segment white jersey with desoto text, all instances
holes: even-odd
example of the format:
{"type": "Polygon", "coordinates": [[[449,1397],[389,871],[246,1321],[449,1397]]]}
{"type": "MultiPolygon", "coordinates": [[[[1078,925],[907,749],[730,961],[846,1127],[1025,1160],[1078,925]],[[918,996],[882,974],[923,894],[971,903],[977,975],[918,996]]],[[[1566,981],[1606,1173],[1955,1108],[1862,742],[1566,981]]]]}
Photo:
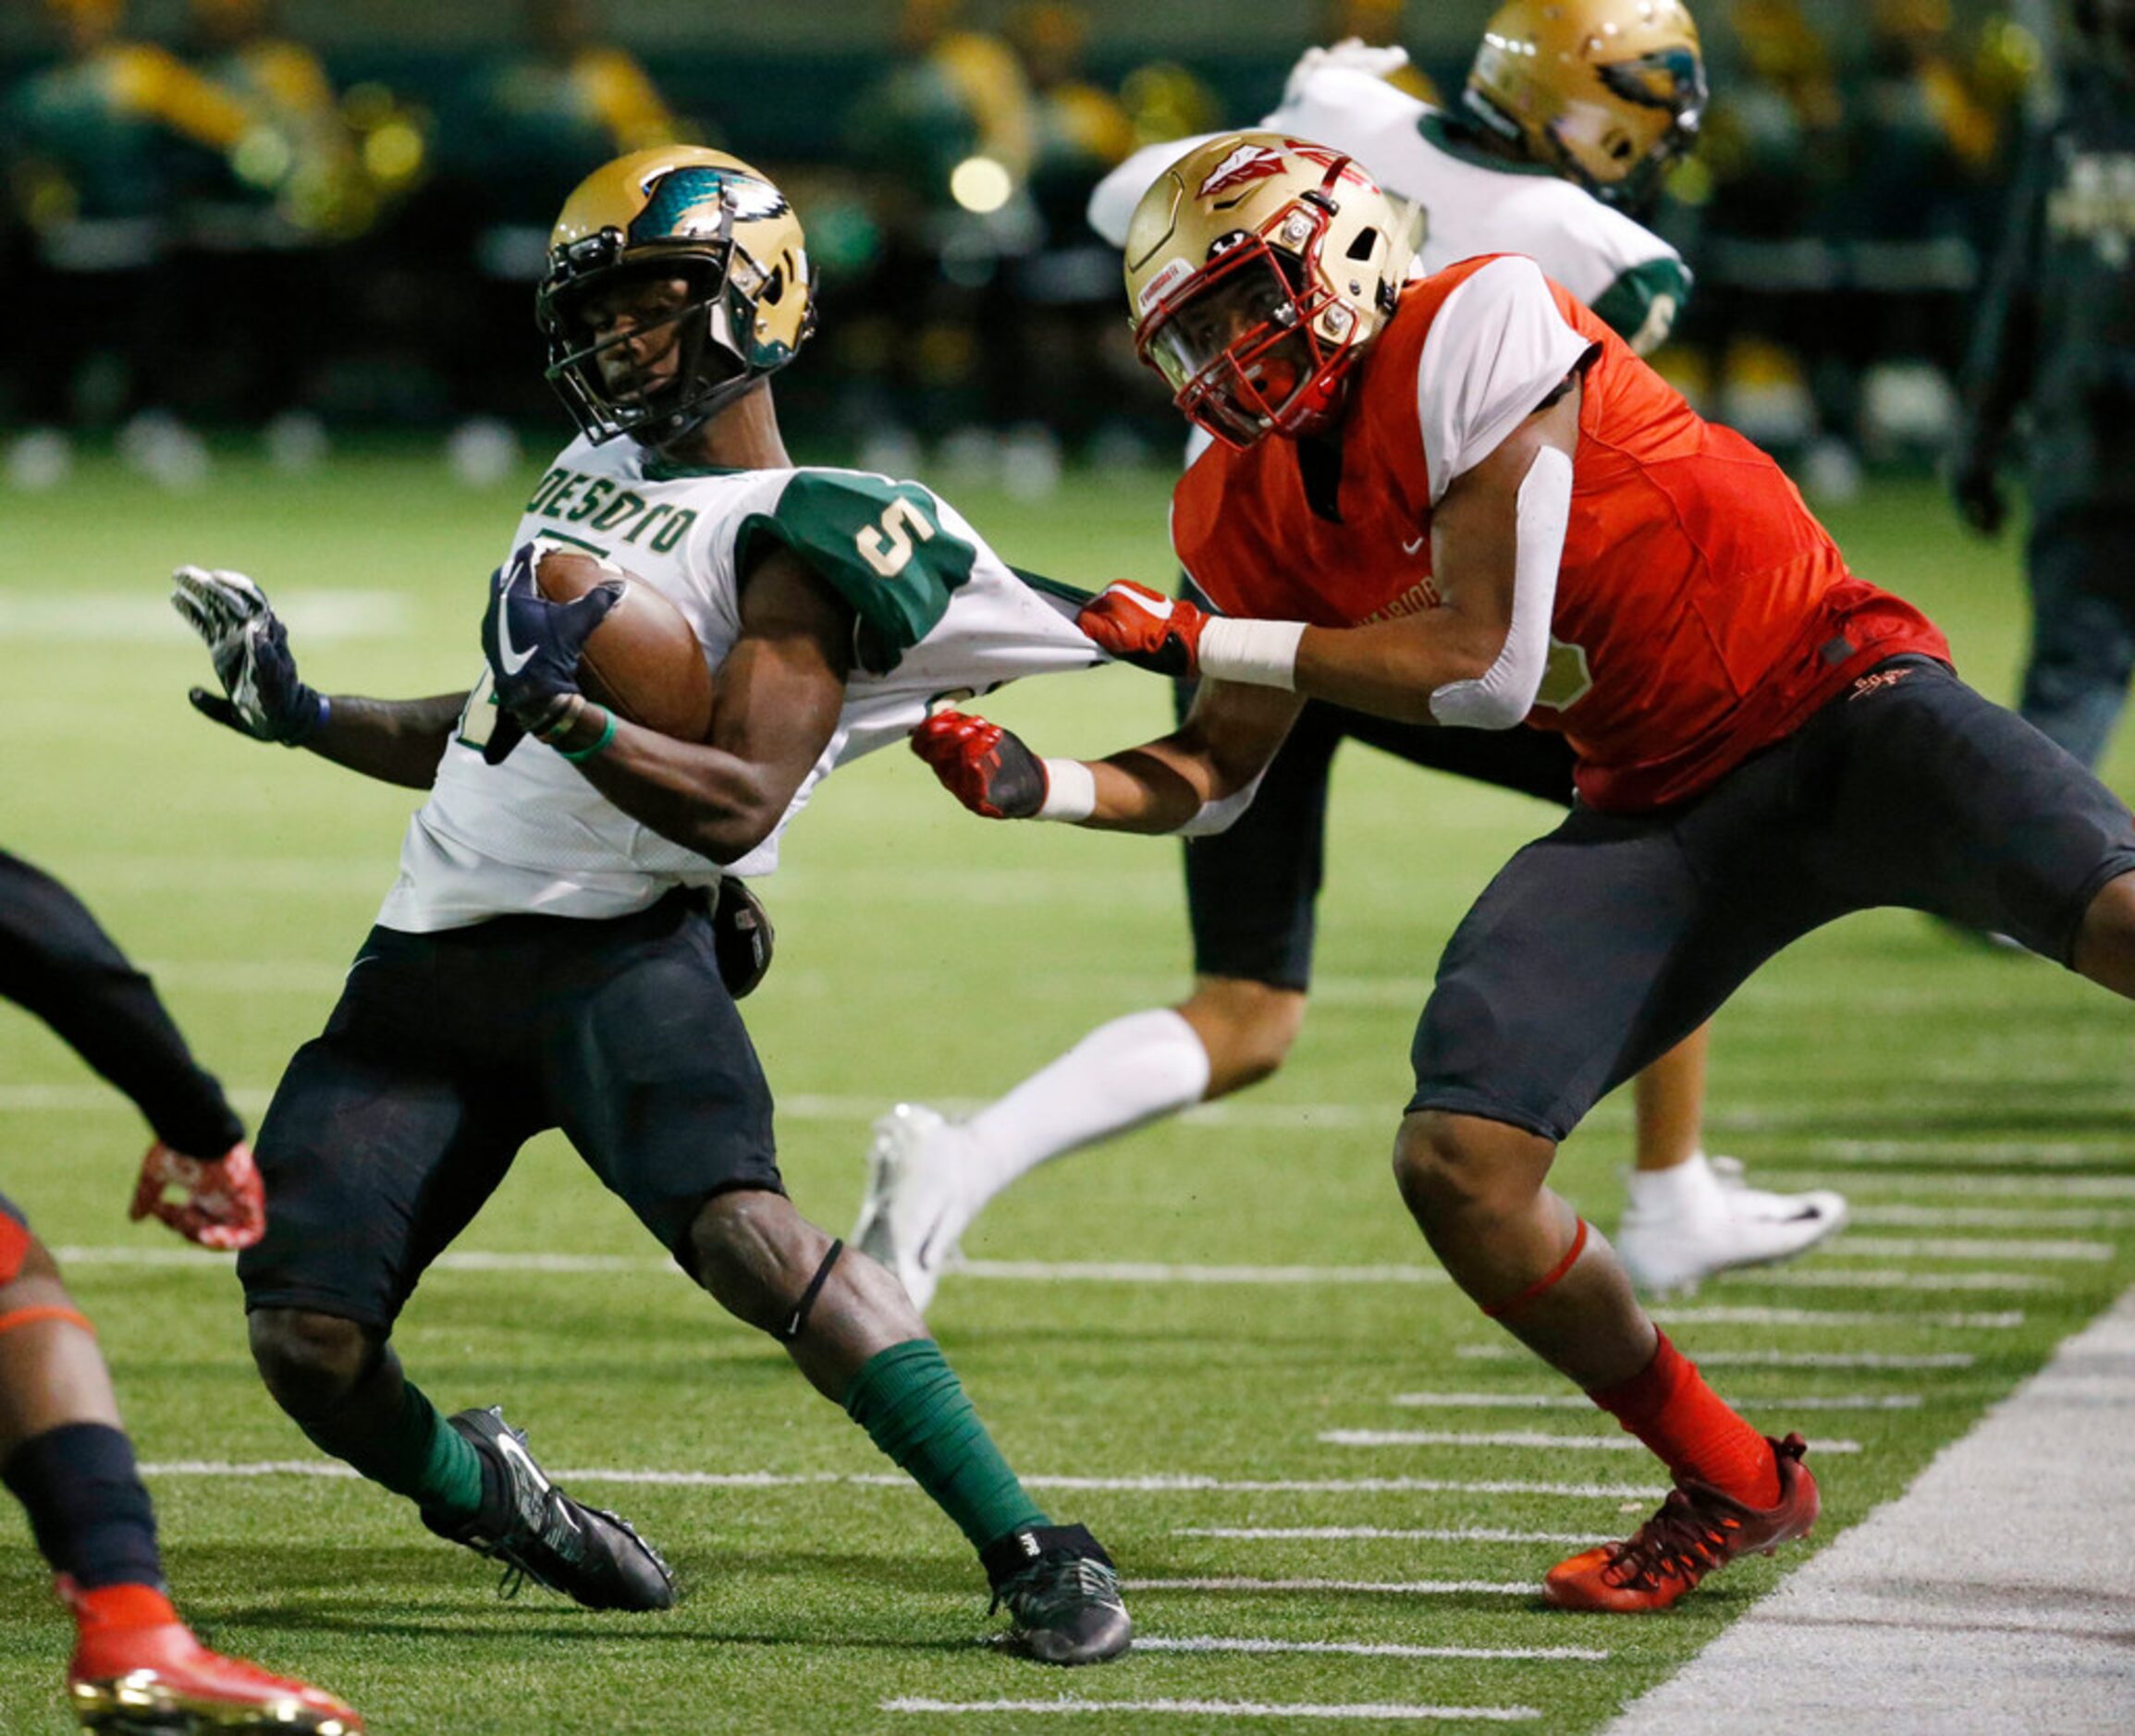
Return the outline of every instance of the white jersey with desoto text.
{"type": "Polygon", "coordinates": [[[662,591],[692,623],[714,678],[740,634],[742,580],[768,545],[789,547],[852,605],[855,617],[853,669],[834,733],[769,838],[727,870],[629,817],[549,746],[524,740],[497,766],[481,755],[497,715],[486,669],[481,670],[426,804],[410,820],[399,875],[377,917],[385,927],[427,933],[520,911],[599,919],[641,911],[674,886],[715,886],[723,872],[756,876],[776,867],[779,836],[832,768],[909,734],[938,698],[975,694],[1024,675],[1090,666],[1103,656],[1073,624],[1078,594],[1010,569],[953,507],[919,483],[825,468],[729,471],[666,467],[625,440],[596,446],[582,439],[565,450],[534,491],[509,547],[532,543],[589,552],[662,591]]]}

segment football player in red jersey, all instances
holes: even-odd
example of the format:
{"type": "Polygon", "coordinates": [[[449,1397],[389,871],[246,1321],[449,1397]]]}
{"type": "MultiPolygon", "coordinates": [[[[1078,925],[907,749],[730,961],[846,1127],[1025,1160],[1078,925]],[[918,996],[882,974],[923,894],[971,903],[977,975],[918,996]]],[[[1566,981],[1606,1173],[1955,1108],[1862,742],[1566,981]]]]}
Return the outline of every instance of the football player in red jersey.
{"type": "Polygon", "coordinates": [[[68,1694],[75,1715],[86,1729],[193,1732],[310,1732],[312,1736],[359,1736],[363,1725],[354,1711],[331,1695],[203,1648],[176,1613],[165,1590],[153,1516],[92,1330],[64,1288],[55,1264],[11,1203],[0,1195],[0,1478],[23,1505],[38,1546],[55,1571],[57,1591],[76,1619],[79,1638],[68,1673],[68,1694]]]}
{"type": "Polygon", "coordinates": [[[1408,283],[1397,214],[1374,188],[1279,134],[1228,135],[1183,158],[1142,200],[1127,242],[1127,281],[1140,349],[1218,443],[1180,482],[1172,518],[1179,561],[1223,615],[1119,583],[1083,611],[1084,630],[1126,661],[1202,681],[1194,710],[1175,734],[1101,761],[1044,760],[985,719],[944,713],[914,739],[949,789],[978,813],[1154,833],[1208,828],[1244,805],[1305,698],[1445,727],[1558,728],[1576,749],[1580,805],[1503,868],[1448,942],[1413,1044],[1415,1081],[1393,1156],[1404,1198],[1433,1250],[1466,1293],[1664,1461],[1676,1488],[1634,1536],[1561,1562],[1544,1594],[1565,1608],[1663,1609],[1733,1556],[1803,1535],[1819,1508],[1799,1437],[1764,1438],[1718,1399],[1640,1307],[1613,1250],[1544,1184],[1556,1147],[1596,1100],[1707,1019],[1760,964],[1800,935],[1852,910],[1900,904],[2006,934],[2126,995],[2135,990],[2135,825],[2120,802],[2044,737],[1956,679],[1941,633],[1909,605],[1855,578],[1779,469],[1745,439],[1702,421],[1589,312],[1519,256],[1484,257],[1408,283]]]}

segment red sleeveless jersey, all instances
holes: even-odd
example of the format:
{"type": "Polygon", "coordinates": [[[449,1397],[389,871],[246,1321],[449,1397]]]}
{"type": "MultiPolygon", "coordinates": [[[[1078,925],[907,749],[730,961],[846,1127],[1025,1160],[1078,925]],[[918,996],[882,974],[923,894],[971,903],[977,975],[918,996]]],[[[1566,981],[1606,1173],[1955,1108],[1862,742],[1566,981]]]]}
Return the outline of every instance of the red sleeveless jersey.
{"type": "Polygon", "coordinates": [[[1414,284],[1353,377],[1341,429],[1334,519],[1308,501],[1296,443],[1271,436],[1243,451],[1214,446],[1185,472],[1173,496],[1172,542],[1184,568],[1226,614],[1344,628],[1432,608],[1431,510],[1454,478],[1480,460],[1586,357],[1570,519],[1554,601],[1549,666],[1529,724],[1564,732],[1577,752],[1578,793],[1594,809],[1652,809],[1698,793],[1753,752],[1790,733],[1818,706],[1882,658],[1911,651],[1948,659],[1943,634],[1910,605],[1849,575],[1839,551],[1774,461],[1731,430],[1704,422],[1597,317],[1522,258],[1473,259],[1414,284]]]}

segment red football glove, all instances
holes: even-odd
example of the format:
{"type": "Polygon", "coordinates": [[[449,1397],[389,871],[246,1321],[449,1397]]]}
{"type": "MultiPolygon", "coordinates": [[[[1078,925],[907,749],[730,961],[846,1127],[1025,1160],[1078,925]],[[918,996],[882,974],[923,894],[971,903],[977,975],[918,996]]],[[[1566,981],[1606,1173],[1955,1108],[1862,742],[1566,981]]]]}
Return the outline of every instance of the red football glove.
{"type": "Polygon", "coordinates": [[[914,729],[910,740],[914,752],[931,767],[943,786],[972,812],[991,819],[1023,819],[1037,814],[1048,792],[1048,778],[1042,762],[1013,734],[981,717],[950,710],[932,715],[914,729]]]}
{"type": "Polygon", "coordinates": [[[153,1216],[190,1241],[207,1248],[235,1252],[259,1241],[266,1226],[264,1191],[249,1145],[241,1141],[216,1161],[190,1158],[158,1141],[146,1154],[129,1214],[129,1221],[153,1216]]]}
{"type": "Polygon", "coordinates": [[[1137,582],[1115,581],[1077,613],[1076,627],[1115,658],[1155,672],[1184,679],[1198,678],[1199,636],[1210,617],[1189,602],[1171,597],[1137,582]]]}

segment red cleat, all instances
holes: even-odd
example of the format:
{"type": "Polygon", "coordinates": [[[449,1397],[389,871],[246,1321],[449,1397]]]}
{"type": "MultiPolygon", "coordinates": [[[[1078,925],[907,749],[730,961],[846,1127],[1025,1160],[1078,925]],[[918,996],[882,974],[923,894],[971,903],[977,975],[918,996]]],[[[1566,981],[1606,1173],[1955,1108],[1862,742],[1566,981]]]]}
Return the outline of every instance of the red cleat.
{"type": "Polygon", "coordinates": [[[243,1250],[257,1242],[264,1232],[265,1214],[263,1187],[249,1144],[241,1141],[216,1160],[203,1160],[186,1155],[158,1141],[145,1155],[129,1216],[133,1222],[153,1216],[200,1246],[225,1251],[243,1250]]]}
{"type": "Polygon", "coordinates": [[[62,1580],[58,1592],[75,1611],[80,1627],[78,1645],[68,1672],[68,1693],[77,1719],[84,1729],[127,1736],[266,1736],[270,1732],[300,1732],[306,1736],[362,1736],[362,1721],[350,1708],[326,1693],[202,1648],[160,1592],[136,1584],[81,1592],[62,1580]]]}
{"type": "Polygon", "coordinates": [[[1772,1441],[1780,1484],[1780,1498],[1770,1510],[1750,1509],[1712,1487],[1694,1482],[1682,1483],[1669,1494],[1658,1513],[1627,1540],[1593,1548],[1557,1564],[1544,1579],[1544,1600],[1562,1609],[1637,1614],[1666,1609],[1711,1572],[1748,1551],[1772,1554],[1779,1544],[1808,1534],[1821,1510],[1817,1484],[1801,1461],[1807,1448],[1799,1434],[1772,1441]]]}

